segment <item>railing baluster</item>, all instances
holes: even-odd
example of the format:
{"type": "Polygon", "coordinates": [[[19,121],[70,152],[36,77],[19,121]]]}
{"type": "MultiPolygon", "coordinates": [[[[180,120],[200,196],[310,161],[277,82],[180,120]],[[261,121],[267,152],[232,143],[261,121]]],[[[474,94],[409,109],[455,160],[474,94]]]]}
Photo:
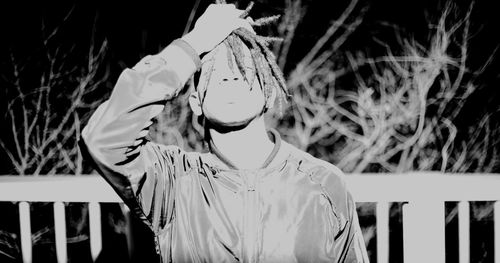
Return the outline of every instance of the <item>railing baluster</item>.
{"type": "Polygon", "coordinates": [[[494,206],[494,249],[495,263],[500,263],[500,201],[495,201],[494,206]]]}
{"type": "Polygon", "coordinates": [[[90,241],[90,245],[92,260],[95,262],[102,249],[102,240],[101,217],[101,212],[99,203],[95,202],[91,202],[88,204],[89,212],[89,225],[90,241]]]}
{"type": "Polygon", "coordinates": [[[377,263],[388,263],[389,241],[389,203],[382,201],[376,204],[376,225],[377,247],[377,263]]]}
{"type": "Polygon", "coordinates": [[[403,205],[403,216],[404,263],[416,262],[414,263],[426,262],[445,263],[445,225],[444,202],[430,198],[427,200],[415,200],[403,205]]]}
{"type": "Polygon", "coordinates": [[[55,235],[56,249],[57,263],[63,263],[67,262],[67,246],[66,227],[65,208],[63,202],[54,202],[54,213],[55,235]]]}
{"type": "Polygon", "coordinates": [[[468,201],[460,201],[458,205],[459,229],[459,263],[469,263],[470,259],[470,206],[468,201]]]}
{"type": "Polygon", "coordinates": [[[126,238],[127,242],[128,254],[129,260],[130,258],[131,260],[134,249],[135,244],[134,241],[132,234],[132,230],[133,226],[132,221],[132,215],[130,210],[128,206],[123,203],[120,203],[120,207],[125,217],[126,225],[126,238]]]}
{"type": "Polygon", "coordinates": [[[19,207],[20,230],[21,246],[23,262],[26,263],[32,263],[32,246],[31,229],[30,210],[30,206],[28,202],[23,201],[18,203],[19,207]]]}
{"type": "Polygon", "coordinates": [[[415,244],[412,243],[412,238],[411,238],[413,235],[411,226],[412,227],[413,223],[411,222],[412,218],[414,218],[413,208],[411,203],[404,203],[402,207],[403,221],[403,251],[404,263],[409,263],[411,259],[410,255],[413,254],[412,249],[413,248],[415,244]]]}

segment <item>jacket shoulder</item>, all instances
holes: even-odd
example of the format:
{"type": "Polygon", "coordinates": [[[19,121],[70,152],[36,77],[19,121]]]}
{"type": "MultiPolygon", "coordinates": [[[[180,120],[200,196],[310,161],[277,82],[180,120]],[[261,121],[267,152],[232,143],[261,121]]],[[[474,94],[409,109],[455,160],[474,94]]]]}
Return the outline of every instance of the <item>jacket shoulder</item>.
{"type": "Polygon", "coordinates": [[[291,145],[289,145],[291,154],[296,161],[298,166],[299,167],[296,168],[310,176],[312,181],[319,183],[324,187],[326,187],[329,192],[346,192],[347,190],[345,182],[345,174],[336,166],[328,162],[315,157],[308,153],[298,149],[291,145]]]}
{"type": "Polygon", "coordinates": [[[340,221],[341,228],[345,225],[350,217],[351,210],[354,205],[352,197],[346,185],[345,175],[337,166],[313,156],[292,146],[292,155],[297,161],[298,169],[307,175],[314,182],[320,185],[324,193],[327,197],[333,208],[338,220],[340,221]]]}
{"type": "Polygon", "coordinates": [[[205,161],[204,154],[197,152],[191,151],[187,151],[183,149],[176,145],[167,145],[159,143],[153,143],[149,142],[145,150],[151,155],[152,152],[153,156],[148,156],[152,159],[156,158],[160,158],[164,160],[167,164],[173,166],[172,168],[178,173],[184,173],[188,172],[192,170],[196,170],[200,169],[203,165],[205,161]]]}

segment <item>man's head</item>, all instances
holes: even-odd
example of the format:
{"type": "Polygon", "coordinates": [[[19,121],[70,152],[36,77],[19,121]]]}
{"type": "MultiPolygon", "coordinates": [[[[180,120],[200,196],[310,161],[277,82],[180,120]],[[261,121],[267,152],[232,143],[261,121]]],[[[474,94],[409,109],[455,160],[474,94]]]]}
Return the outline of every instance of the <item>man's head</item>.
{"type": "Polygon", "coordinates": [[[256,67],[249,50],[246,46],[242,45],[240,57],[240,63],[242,62],[243,68],[238,67],[235,55],[229,46],[224,43],[223,42],[203,58],[201,70],[195,84],[197,89],[190,95],[190,105],[193,111],[197,115],[203,115],[210,123],[227,128],[244,126],[256,118],[260,117],[267,109],[272,108],[273,104],[267,101],[275,102],[276,94],[276,90],[272,90],[270,95],[265,95],[262,86],[262,81],[260,80],[256,71],[256,67]]]}
{"type": "MultiPolygon", "coordinates": [[[[196,91],[190,95],[190,105],[194,113],[199,116],[203,116],[209,123],[224,127],[239,127],[244,126],[261,115],[273,106],[276,98],[283,100],[288,94],[282,72],[276,63],[276,59],[268,47],[269,43],[282,39],[271,37],[257,36],[251,26],[262,26],[278,20],[279,16],[266,17],[253,21],[248,15],[253,5],[252,1],[245,10],[240,13],[238,17],[246,20],[239,27],[235,29],[218,45],[209,52],[202,60],[201,76],[195,81],[196,91]]],[[[210,21],[223,21],[219,19],[208,19],[209,14],[204,15],[196,22],[195,29],[202,26],[204,20],[208,26],[210,21]]],[[[210,38],[210,26],[201,31],[210,38]]],[[[224,4],[226,0],[215,0],[220,4],[224,4]]],[[[223,27],[228,24],[218,24],[217,28],[223,27]]],[[[217,9],[217,4],[212,9],[217,9]]],[[[223,6],[219,6],[222,11],[223,6]]]]}

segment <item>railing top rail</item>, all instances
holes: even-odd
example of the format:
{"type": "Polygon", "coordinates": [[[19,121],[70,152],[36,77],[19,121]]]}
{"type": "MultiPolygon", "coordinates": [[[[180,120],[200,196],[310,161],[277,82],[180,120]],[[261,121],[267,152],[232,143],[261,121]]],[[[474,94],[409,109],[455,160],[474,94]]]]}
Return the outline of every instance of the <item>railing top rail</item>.
{"type": "Polygon", "coordinates": [[[58,201],[69,202],[121,202],[121,200],[108,183],[101,177],[97,175],[73,176],[67,176],[59,175],[57,176],[0,176],[0,201],[19,201],[42,202],[54,202],[58,201]]]}
{"type": "MultiPolygon", "coordinates": [[[[393,201],[397,202],[418,200],[437,201],[489,201],[500,200],[500,174],[444,174],[433,172],[417,172],[402,174],[346,174],[346,183],[357,202],[370,202],[393,201]]],[[[122,202],[107,182],[101,177],[97,175],[73,176],[57,175],[59,176],[0,176],[0,201],[30,201],[53,202],[57,201],[72,202],[122,202]]]]}
{"type": "Polygon", "coordinates": [[[500,174],[444,174],[437,172],[414,172],[416,173],[396,174],[354,174],[346,176],[346,181],[356,201],[361,202],[400,201],[413,201],[417,200],[430,201],[493,201],[500,200],[500,174]]]}

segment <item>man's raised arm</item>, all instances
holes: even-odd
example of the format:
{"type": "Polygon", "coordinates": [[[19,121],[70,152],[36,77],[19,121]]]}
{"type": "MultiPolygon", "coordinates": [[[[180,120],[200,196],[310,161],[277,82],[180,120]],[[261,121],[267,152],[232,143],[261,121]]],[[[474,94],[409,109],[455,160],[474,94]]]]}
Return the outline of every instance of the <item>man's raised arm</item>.
{"type": "Polygon", "coordinates": [[[160,215],[151,212],[169,209],[162,204],[153,204],[153,199],[162,200],[168,189],[168,170],[161,171],[154,168],[162,163],[161,156],[167,153],[157,145],[152,144],[145,138],[152,119],[162,111],[165,101],[174,96],[178,93],[191,75],[199,66],[199,57],[187,43],[181,40],[177,40],[172,43],[159,54],[145,57],[132,69],[126,69],[121,74],[109,99],[98,107],[83,130],[80,145],[83,154],[89,159],[93,161],[97,170],[113,187],[134,213],[144,219],[155,231],[160,225],[160,215]]]}
{"type": "Polygon", "coordinates": [[[80,145],[83,154],[95,163],[96,169],[110,184],[136,215],[142,218],[155,232],[163,226],[171,212],[173,179],[178,168],[170,156],[176,154],[174,147],[165,147],[148,142],[145,136],[153,118],[163,110],[166,100],[176,96],[190,77],[200,66],[199,55],[212,49],[226,38],[234,29],[248,25],[238,16],[244,11],[236,9],[233,5],[211,5],[196,23],[194,30],[182,38],[174,41],[159,54],[143,58],[134,68],[123,70],[109,99],[98,107],[83,130],[80,145]]]}
{"type": "Polygon", "coordinates": [[[199,66],[199,57],[188,44],[181,40],[176,40],[159,54],[145,57],[132,69],[125,69],[121,74],[109,99],[98,107],[83,130],[82,137],[90,153],[102,163],[119,172],[129,171],[130,167],[123,164],[135,161],[141,147],[145,142],[144,136],[148,133],[147,127],[151,124],[150,120],[162,111],[165,101],[175,96],[199,66]]]}

